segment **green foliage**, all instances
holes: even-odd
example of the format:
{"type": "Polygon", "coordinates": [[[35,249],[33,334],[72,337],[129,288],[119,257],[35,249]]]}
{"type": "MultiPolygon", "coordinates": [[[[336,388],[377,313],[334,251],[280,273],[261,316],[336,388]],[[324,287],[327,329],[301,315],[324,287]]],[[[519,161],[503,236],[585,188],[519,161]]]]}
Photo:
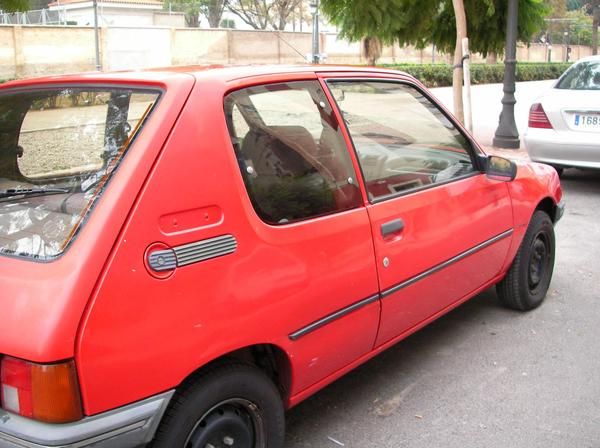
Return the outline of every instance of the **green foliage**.
{"type": "Polygon", "coordinates": [[[223,19],[220,24],[219,26],[222,28],[224,28],[235,29],[236,27],[235,21],[232,19],[223,19]]]}
{"type": "Polygon", "coordinates": [[[567,42],[572,45],[583,45],[592,46],[592,17],[586,13],[585,9],[579,9],[577,10],[566,12],[564,19],[571,19],[568,21],[564,21],[556,23],[550,23],[547,28],[542,34],[553,44],[566,44],[567,42]],[[568,37],[563,33],[568,32],[568,37]]]}
{"type": "Polygon", "coordinates": [[[172,11],[184,12],[185,16],[186,25],[189,27],[199,27],[198,19],[201,8],[201,0],[172,0],[163,3],[163,7],[167,9],[171,8],[172,11]]]}
{"type": "MultiPolygon", "coordinates": [[[[406,72],[415,77],[429,87],[435,87],[448,86],[452,85],[452,66],[443,64],[395,64],[393,65],[385,65],[385,67],[406,72]]],[[[531,81],[553,79],[557,79],[571,64],[565,63],[517,63],[517,81],[531,81]]],[[[471,64],[471,80],[473,85],[480,84],[499,83],[503,82],[504,72],[504,64],[471,64]]]]}
{"type": "MultiPolygon", "coordinates": [[[[322,0],[322,10],[329,18],[331,22],[339,27],[342,35],[351,40],[356,41],[368,36],[379,38],[383,43],[397,42],[401,45],[414,45],[418,48],[422,48],[433,42],[442,51],[453,52],[456,40],[456,29],[454,11],[452,0],[322,0]]],[[[471,50],[485,55],[490,52],[502,53],[505,43],[508,0],[464,0],[471,50]]],[[[550,10],[543,0],[519,0],[519,40],[526,41],[544,26],[544,18],[550,10]]]]}
{"type": "Polygon", "coordinates": [[[557,18],[564,17],[566,13],[568,8],[566,0],[548,0],[550,10],[548,16],[553,18],[557,18]]]}
{"type": "Polygon", "coordinates": [[[586,0],[567,0],[567,9],[568,11],[579,10],[583,8],[587,2],[586,0]]]}
{"type": "Polygon", "coordinates": [[[29,8],[28,0],[0,0],[0,10],[6,12],[27,11],[29,8]]]}

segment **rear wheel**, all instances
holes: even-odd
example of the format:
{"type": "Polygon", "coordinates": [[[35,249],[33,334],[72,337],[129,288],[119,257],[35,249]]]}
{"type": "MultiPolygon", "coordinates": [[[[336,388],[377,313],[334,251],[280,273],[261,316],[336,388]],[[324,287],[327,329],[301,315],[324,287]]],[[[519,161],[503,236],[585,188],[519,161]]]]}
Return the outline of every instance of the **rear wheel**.
{"type": "Polygon", "coordinates": [[[260,370],[249,364],[232,362],[206,372],[178,392],[174,398],[161,423],[152,446],[156,448],[282,448],[284,439],[284,412],[281,398],[275,386],[260,370]]]}
{"type": "Polygon", "coordinates": [[[520,247],[506,276],[497,286],[497,291],[500,301],[507,307],[518,310],[532,310],[541,304],[545,297],[552,277],[555,255],[555,240],[553,224],[547,213],[538,210],[534,213],[520,247]]]}

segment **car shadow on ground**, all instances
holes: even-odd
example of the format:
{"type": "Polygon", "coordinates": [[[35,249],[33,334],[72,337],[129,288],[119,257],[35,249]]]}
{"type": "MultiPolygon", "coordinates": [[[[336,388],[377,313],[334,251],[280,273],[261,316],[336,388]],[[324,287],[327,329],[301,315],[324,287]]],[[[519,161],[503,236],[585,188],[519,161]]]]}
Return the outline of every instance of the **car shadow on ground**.
{"type": "Polygon", "coordinates": [[[584,170],[573,168],[565,169],[560,179],[562,187],[566,190],[585,194],[586,193],[600,193],[600,170],[584,170]]]}
{"type": "Polygon", "coordinates": [[[503,308],[499,303],[494,288],[490,288],[426,327],[417,332],[346,375],[289,411],[286,415],[287,422],[286,447],[314,446],[305,442],[305,438],[329,422],[338,426],[336,419],[346,420],[347,415],[383,412],[386,410],[377,408],[377,397],[387,397],[390,386],[396,390],[410,387],[427,371],[444,369],[443,357],[461,350],[468,350],[474,339],[480,339],[483,332],[489,334],[486,324],[497,324],[514,319],[517,312],[503,308]]]}

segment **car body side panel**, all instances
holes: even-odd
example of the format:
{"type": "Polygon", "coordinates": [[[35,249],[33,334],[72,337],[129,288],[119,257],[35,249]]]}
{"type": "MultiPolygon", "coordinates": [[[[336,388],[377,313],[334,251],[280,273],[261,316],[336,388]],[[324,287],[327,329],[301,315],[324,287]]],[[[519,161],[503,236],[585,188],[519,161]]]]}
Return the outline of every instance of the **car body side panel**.
{"type": "Polygon", "coordinates": [[[116,246],[81,328],[77,355],[86,414],[95,414],[177,386],[187,376],[213,359],[246,346],[268,343],[278,347],[288,356],[292,372],[290,394],[296,394],[372,350],[379,321],[378,287],[369,219],[364,207],[332,215],[281,226],[268,226],[257,217],[246,192],[222,112],[224,88],[222,83],[199,82],[175,128],[116,246]],[[155,279],[144,267],[144,252],[151,243],[160,242],[172,247],[219,236],[232,235],[238,243],[233,253],[176,269],[169,279],[155,279]],[[294,341],[289,335],[323,318],[368,298],[367,304],[294,341]],[[178,216],[188,217],[199,215],[199,221],[179,220],[181,227],[175,225],[178,216]]]}
{"type": "MultiPolygon", "coordinates": [[[[165,93],[159,105],[131,146],[88,219],[65,254],[52,262],[39,262],[7,256],[0,257],[0,283],[2,291],[0,297],[0,353],[38,362],[50,362],[73,357],[78,326],[90,295],[126,217],[152,164],[171,128],[194,83],[193,77],[181,74],[167,78],[157,76],[153,82],[137,82],[132,79],[127,85],[135,87],[164,89],[165,93]]],[[[79,85],[115,85],[116,80],[109,77],[101,81],[84,77],[72,77],[72,82],[79,85]]],[[[8,85],[23,88],[62,85],[58,76],[42,84],[32,81],[21,81],[8,85]]]]}

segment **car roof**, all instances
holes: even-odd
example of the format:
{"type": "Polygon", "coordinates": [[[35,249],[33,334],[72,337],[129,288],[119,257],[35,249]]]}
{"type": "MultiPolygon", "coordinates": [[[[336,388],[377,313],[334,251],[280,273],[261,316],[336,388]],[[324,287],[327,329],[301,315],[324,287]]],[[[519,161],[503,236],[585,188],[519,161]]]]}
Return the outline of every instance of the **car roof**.
{"type": "Polygon", "coordinates": [[[150,83],[165,82],[172,78],[184,76],[192,76],[199,81],[211,80],[225,84],[241,79],[271,75],[301,74],[334,72],[339,73],[354,73],[400,75],[409,78],[413,78],[406,73],[388,69],[360,66],[324,65],[194,65],[190,66],[175,66],[138,70],[103,72],[90,72],[42,77],[4,82],[3,87],[16,87],[33,84],[51,84],[97,82],[146,82],[150,83]]]}

